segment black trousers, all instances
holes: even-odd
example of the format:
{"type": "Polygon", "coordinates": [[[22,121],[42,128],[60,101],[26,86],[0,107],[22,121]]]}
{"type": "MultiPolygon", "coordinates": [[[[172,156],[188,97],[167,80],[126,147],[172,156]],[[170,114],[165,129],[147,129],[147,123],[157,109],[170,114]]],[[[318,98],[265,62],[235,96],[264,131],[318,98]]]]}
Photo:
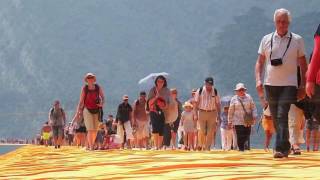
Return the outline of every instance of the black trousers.
{"type": "Polygon", "coordinates": [[[243,125],[235,125],[235,128],[237,136],[237,142],[239,150],[240,151],[244,151],[245,149],[245,143],[249,141],[250,136],[251,132],[251,126],[247,127],[243,125]]]}
{"type": "Polygon", "coordinates": [[[297,88],[294,86],[269,86],[265,86],[267,100],[269,105],[270,110],[273,120],[276,131],[275,151],[280,152],[284,154],[288,154],[290,149],[289,135],[288,124],[288,113],[290,109],[291,104],[295,103],[297,100],[297,88]]]}
{"type": "Polygon", "coordinates": [[[163,145],[168,146],[170,146],[171,138],[171,131],[172,127],[169,123],[165,123],[164,127],[163,138],[163,145]]]}

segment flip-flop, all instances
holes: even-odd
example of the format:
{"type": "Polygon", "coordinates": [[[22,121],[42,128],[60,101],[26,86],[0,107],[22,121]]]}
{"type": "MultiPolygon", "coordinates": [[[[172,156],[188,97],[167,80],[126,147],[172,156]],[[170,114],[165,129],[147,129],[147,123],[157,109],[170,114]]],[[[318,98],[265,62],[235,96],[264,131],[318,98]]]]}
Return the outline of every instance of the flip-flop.
{"type": "Polygon", "coordinates": [[[301,155],[301,151],[300,148],[292,148],[293,154],[294,155],[301,155]]]}

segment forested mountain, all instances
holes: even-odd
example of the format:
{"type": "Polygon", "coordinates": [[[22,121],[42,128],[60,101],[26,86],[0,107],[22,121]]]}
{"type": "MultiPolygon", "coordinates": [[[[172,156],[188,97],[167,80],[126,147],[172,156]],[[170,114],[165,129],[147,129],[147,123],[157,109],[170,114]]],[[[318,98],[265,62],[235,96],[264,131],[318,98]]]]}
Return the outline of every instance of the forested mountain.
{"type": "Polygon", "coordinates": [[[178,88],[181,100],[186,100],[191,89],[198,87],[202,84],[205,77],[210,75],[214,76],[217,88],[222,95],[232,94],[235,83],[240,82],[246,83],[249,88],[249,92],[255,97],[254,80],[254,65],[260,40],[264,34],[273,31],[273,13],[275,9],[283,7],[289,9],[293,14],[292,30],[304,37],[308,55],[313,45],[313,33],[320,22],[320,2],[316,0],[303,1],[303,9],[300,1],[273,1],[203,0],[199,1],[191,0],[163,0],[159,1],[141,0],[30,0],[26,1],[18,0],[1,0],[0,5],[0,94],[0,137],[31,137],[36,134],[43,122],[47,120],[48,111],[54,99],[60,99],[64,108],[68,111],[68,120],[72,117],[78,101],[80,89],[83,84],[83,77],[86,72],[92,72],[97,75],[98,81],[105,91],[107,99],[106,113],[113,113],[123,94],[129,94],[131,102],[136,98],[139,91],[138,80],[153,72],[170,72],[169,86],[178,88]]]}

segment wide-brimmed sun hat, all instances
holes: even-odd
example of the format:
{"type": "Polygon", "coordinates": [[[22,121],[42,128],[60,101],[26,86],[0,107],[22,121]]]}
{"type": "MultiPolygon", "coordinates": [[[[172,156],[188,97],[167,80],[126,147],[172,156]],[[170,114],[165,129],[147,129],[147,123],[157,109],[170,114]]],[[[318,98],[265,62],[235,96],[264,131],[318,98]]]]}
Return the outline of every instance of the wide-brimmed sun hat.
{"type": "Polygon", "coordinates": [[[189,102],[188,101],[184,103],[183,108],[189,107],[193,108],[193,105],[189,102]]]}
{"type": "Polygon", "coordinates": [[[237,84],[236,85],[236,86],[234,90],[237,91],[241,89],[247,90],[244,84],[243,83],[239,83],[237,84]]]}
{"type": "Polygon", "coordinates": [[[90,72],[86,74],[84,78],[84,79],[86,83],[88,78],[93,78],[94,80],[95,81],[96,81],[96,77],[95,74],[94,74],[90,72]]]}

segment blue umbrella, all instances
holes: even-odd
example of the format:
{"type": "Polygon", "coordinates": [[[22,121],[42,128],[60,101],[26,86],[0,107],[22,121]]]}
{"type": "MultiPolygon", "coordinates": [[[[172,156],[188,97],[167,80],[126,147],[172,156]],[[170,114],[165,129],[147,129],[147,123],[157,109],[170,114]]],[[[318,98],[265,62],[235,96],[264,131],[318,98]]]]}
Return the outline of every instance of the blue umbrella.
{"type": "Polygon", "coordinates": [[[140,79],[138,83],[141,89],[148,90],[149,90],[154,86],[154,82],[157,77],[161,75],[165,77],[168,81],[168,78],[169,74],[165,72],[160,72],[162,73],[152,73],[141,79],[140,79]]]}

